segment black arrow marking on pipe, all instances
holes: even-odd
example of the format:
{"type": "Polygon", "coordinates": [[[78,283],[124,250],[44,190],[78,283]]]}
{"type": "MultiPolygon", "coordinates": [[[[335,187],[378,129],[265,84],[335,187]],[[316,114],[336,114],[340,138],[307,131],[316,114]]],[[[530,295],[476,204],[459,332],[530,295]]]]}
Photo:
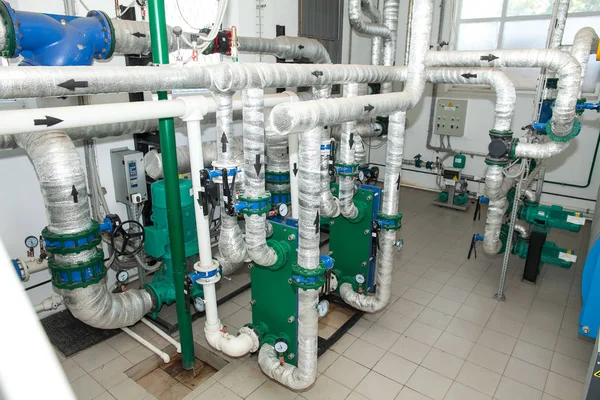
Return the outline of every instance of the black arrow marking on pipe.
{"type": "Polygon", "coordinates": [[[319,234],[319,225],[320,219],[319,212],[317,209],[316,217],[314,221],[315,229],[315,233],[319,234]]]}
{"type": "Polygon", "coordinates": [[[377,127],[377,128],[374,129],[374,132],[378,132],[382,130],[381,129],[377,127]]]}
{"type": "Polygon", "coordinates": [[[43,119],[34,119],[34,125],[37,126],[45,125],[45,126],[49,127],[57,124],[63,122],[63,120],[54,117],[48,116],[44,116],[47,118],[43,119]]]}
{"type": "Polygon", "coordinates": [[[401,174],[400,172],[399,174],[396,184],[397,182],[397,190],[401,189],[400,188],[401,174]]]}
{"type": "Polygon", "coordinates": [[[139,38],[145,38],[146,36],[147,35],[139,32],[135,32],[137,33],[133,33],[132,36],[139,38]]]}
{"type": "Polygon", "coordinates": [[[497,59],[499,59],[500,58],[492,54],[489,54],[485,56],[481,56],[480,59],[482,61],[486,61],[491,62],[497,59]]]}
{"type": "Polygon", "coordinates": [[[78,196],[79,194],[75,186],[76,185],[72,185],[72,190],[71,195],[73,198],[74,203],[78,203],[78,196]]]}
{"type": "Polygon", "coordinates": [[[257,175],[259,175],[262,168],[262,165],[260,161],[260,155],[258,154],[256,154],[256,161],[254,165],[257,175]]]}
{"type": "Polygon", "coordinates": [[[302,49],[306,48],[302,45],[298,45],[298,49],[302,50],[302,49]]]}
{"type": "Polygon", "coordinates": [[[317,78],[321,76],[323,76],[323,71],[316,70],[312,72],[311,75],[313,75],[317,78]]]}
{"type": "Polygon", "coordinates": [[[75,81],[74,79],[70,79],[57,85],[57,86],[73,91],[77,88],[87,88],[89,85],[87,81],[75,81]]]}
{"type": "Polygon", "coordinates": [[[476,74],[468,73],[464,73],[466,74],[462,74],[461,76],[467,79],[473,78],[477,78],[478,75],[476,74]]]}
{"type": "Polygon", "coordinates": [[[225,153],[227,152],[227,147],[228,141],[225,133],[224,131],[221,138],[222,148],[222,152],[225,153]]]}
{"type": "Polygon", "coordinates": [[[368,106],[364,106],[364,111],[368,112],[372,111],[375,107],[370,104],[366,105],[368,106]]]}
{"type": "Polygon", "coordinates": [[[354,142],[354,133],[350,133],[349,144],[349,145],[350,150],[353,146],[354,142]]]}
{"type": "Polygon", "coordinates": [[[294,163],[293,168],[293,172],[295,177],[296,176],[298,171],[297,164],[298,163],[294,163]]]}

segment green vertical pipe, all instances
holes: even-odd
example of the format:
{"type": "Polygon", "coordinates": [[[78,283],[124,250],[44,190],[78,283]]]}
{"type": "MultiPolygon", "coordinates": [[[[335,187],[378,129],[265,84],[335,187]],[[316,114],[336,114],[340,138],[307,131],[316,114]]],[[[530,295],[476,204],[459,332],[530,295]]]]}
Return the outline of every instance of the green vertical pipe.
{"type": "MultiPolygon", "coordinates": [[[[184,280],[186,273],[184,241],[180,192],[179,187],[174,122],[173,118],[159,119],[159,128],[164,180],[166,192],[167,215],[173,268],[173,276],[176,294],[176,301],[178,324],[181,345],[182,363],[184,369],[193,369],[195,361],[191,317],[184,290],[184,280]]],[[[154,64],[169,64],[167,27],[165,17],[164,0],[148,0],[148,6],[152,51],[152,56],[154,64]]],[[[159,100],[167,100],[167,92],[161,91],[158,95],[159,100]]]]}

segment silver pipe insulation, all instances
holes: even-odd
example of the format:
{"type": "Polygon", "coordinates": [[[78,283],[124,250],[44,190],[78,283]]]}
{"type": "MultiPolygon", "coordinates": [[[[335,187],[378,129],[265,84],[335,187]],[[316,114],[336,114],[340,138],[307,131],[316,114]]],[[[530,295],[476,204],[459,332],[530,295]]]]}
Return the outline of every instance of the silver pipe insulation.
{"type": "Polygon", "coordinates": [[[494,165],[489,165],[487,171],[485,179],[485,193],[489,200],[484,233],[483,247],[485,252],[490,255],[498,254],[502,246],[500,235],[501,228],[505,214],[508,208],[508,202],[503,189],[504,177],[502,166],[494,165]]]}
{"type": "Polygon", "coordinates": [[[545,159],[558,155],[565,151],[569,146],[571,142],[563,142],[547,141],[543,143],[529,143],[518,141],[515,147],[515,156],[520,158],[545,159]]]}
{"type": "Polygon", "coordinates": [[[322,217],[334,218],[340,215],[340,206],[338,198],[334,197],[331,191],[330,182],[329,168],[332,161],[330,158],[330,149],[333,145],[331,141],[330,131],[330,127],[323,127],[321,131],[320,171],[320,211],[322,217]]]}
{"type": "MultiPolygon", "coordinates": [[[[408,77],[404,92],[392,94],[392,96],[408,97],[409,101],[405,108],[399,108],[390,115],[389,124],[384,187],[381,212],[384,216],[393,217],[398,215],[399,205],[399,194],[404,145],[404,138],[406,119],[406,110],[418,103],[424,90],[426,75],[424,62],[425,56],[428,52],[433,10],[432,0],[416,0],[414,4],[413,27],[411,40],[410,61],[408,65],[408,77]]],[[[379,240],[380,246],[377,262],[377,291],[375,296],[367,296],[354,292],[352,285],[346,283],[341,285],[340,294],[346,303],[360,310],[374,312],[381,310],[387,305],[391,296],[392,275],[394,262],[394,251],[396,239],[396,230],[382,229],[379,240]]],[[[388,93],[379,96],[390,96],[388,93]]]]}
{"type": "Polygon", "coordinates": [[[573,46],[571,47],[570,54],[577,60],[581,67],[581,78],[578,98],[580,98],[582,94],[584,79],[586,74],[591,51],[595,52],[598,47],[599,38],[595,30],[589,27],[584,27],[578,31],[574,39],[573,46]]]}
{"type": "Polygon", "coordinates": [[[556,0],[553,11],[556,11],[556,15],[554,24],[554,30],[552,35],[548,44],[548,48],[553,49],[557,49],[561,44],[564,34],[570,1],[571,0],[556,0]]]}
{"type": "Polygon", "coordinates": [[[381,22],[382,16],[381,18],[381,14],[377,8],[372,2],[372,0],[361,0],[361,9],[365,16],[369,18],[372,22],[377,23],[381,22]]]}
{"type": "MultiPolygon", "coordinates": [[[[354,177],[350,176],[339,176],[339,200],[340,212],[346,219],[353,220],[358,217],[359,211],[353,201],[354,193],[354,177]]],[[[341,123],[340,153],[339,162],[347,165],[355,163],[355,155],[354,146],[350,139],[354,140],[356,121],[349,121],[341,123]]],[[[357,97],[358,91],[358,84],[354,83],[345,84],[343,93],[345,98],[357,97]]]]}
{"type": "MultiPolygon", "coordinates": [[[[322,126],[311,129],[299,133],[299,169],[298,178],[300,213],[298,235],[298,265],[303,268],[314,271],[319,265],[319,211],[320,171],[319,164],[322,126]]],[[[288,387],[295,390],[305,389],[313,384],[317,376],[318,326],[317,304],[318,300],[318,291],[313,289],[298,290],[298,361],[296,367],[286,363],[281,363],[278,355],[272,345],[265,344],[261,347],[258,358],[259,365],[264,373],[271,378],[288,387]]]]}
{"type": "MultiPolygon", "coordinates": [[[[383,66],[394,66],[396,63],[396,45],[397,41],[398,19],[400,0],[384,0],[383,11],[383,24],[389,29],[390,33],[389,37],[383,38],[383,66]]],[[[388,81],[381,84],[381,93],[392,93],[392,81],[388,81]]]]}
{"type": "MultiPolygon", "coordinates": [[[[244,176],[245,188],[244,197],[251,198],[259,198],[265,195],[265,135],[264,112],[264,94],[262,88],[250,88],[242,90],[243,102],[243,136],[244,158],[244,176]]],[[[278,257],[274,249],[268,246],[266,240],[266,214],[256,215],[244,215],[246,226],[246,247],[249,257],[257,264],[263,266],[271,266],[277,262],[278,257]]]]}
{"type": "Polygon", "coordinates": [[[326,49],[318,40],[304,37],[294,37],[280,36],[273,39],[250,37],[238,37],[238,50],[242,52],[266,54],[270,54],[276,57],[286,59],[297,59],[306,58],[316,64],[331,64],[331,59],[326,49]]]}
{"type": "MultiPolygon", "coordinates": [[[[387,38],[391,36],[392,32],[388,27],[376,21],[370,22],[364,20],[362,9],[364,4],[361,0],[348,0],[348,12],[350,25],[356,32],[374,37],[387,38]]],[[[369,3],[371,7],[369,12],[372,16],[376,9],[369,3]]]]}
{"type": "MultiPolygon", "coordinates": [[[[529,237],[529,232],[528,227],[524,225],[517,222],[516,224],[515,222],[514,230],[518,233],[521,238],[526,239],[529,237]]],[[[510,251],[509,249],[506,250],[510,251]]]]}
{"type": "MultiPolygon", "coordinates": [[[[48,230],[54,233],[67,234],[77,233],[90,227],[91,221],[85,177],[79,156],[71,140],[64,132],[58,131],[22,134],[17,137],[17,144],[25,150],[31,160],[39,180],[49,222],[48,230]],[[72,190],[74,186],[80,195],[77,203],[73,201],[72,190]]],[[[144,290],[130,290],[124,293],[116,294],[109,293],[104,280],[86,287],[71,290],[63,289],[56,289],[65,299],[65,304],[76,318],[89,325],[104,329],[114,329],[134,324],[153,308],[153,302],[149,293],[144,290]]],[[[96,253],[96,248],[78,253],[64,255],[54,254],[56,264],[66,267],[72,267],[81,262],[89,261],[96,253]]]]}
{"type": "Polygon", "coordinates": [[[428,52],[426,59],[426,66],[456,66],[519,67],[543,67],[556,71],[559,77],[558,92],[551,121],[552,132],[559,137],[567,136],[572,131],[576,115],[575,109],[578,98],[578,92],[581,80],[581,67],[575,58],[557,49],[519,49],[515,50],[494,50],[489,54],[479,51],[428,52]]]}

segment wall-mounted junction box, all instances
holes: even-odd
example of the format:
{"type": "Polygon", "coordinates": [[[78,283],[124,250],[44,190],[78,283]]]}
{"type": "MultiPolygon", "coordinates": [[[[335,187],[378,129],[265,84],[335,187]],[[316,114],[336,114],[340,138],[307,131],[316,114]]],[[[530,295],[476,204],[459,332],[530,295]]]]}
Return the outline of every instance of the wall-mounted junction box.
{"type": "Polygon", "coordinates": [[[439,135],[456,136],[464,136],[464,129],[466,121],[466,117],[468,101],[466,100],[460,100],[438,99],[436,106],[435,129],[435,133],[439,135]]]}
{"type": "Polygon", "coordinates": [[[143,154],[142,152],[131,150],[127,148],[119,148],[115,149],[111,149],[111,161],[116,201],[126,204],[138,204],[148,200],[143,154]]]}

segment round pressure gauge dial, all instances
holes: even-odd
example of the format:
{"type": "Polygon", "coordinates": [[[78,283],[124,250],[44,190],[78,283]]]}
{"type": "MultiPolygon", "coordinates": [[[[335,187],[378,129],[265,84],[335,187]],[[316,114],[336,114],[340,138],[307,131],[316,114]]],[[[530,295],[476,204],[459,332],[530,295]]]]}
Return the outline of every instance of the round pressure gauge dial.
{"type": "Polygon", "coordinates": [[[37,237],[35,236],[28,236],[25,240],[25,245],[29,248],[35,248],[39,243],[39,241],[37,237]]]}
{"type": "Polygon", "coordinates": [[[284,217],[285,217],[288,215],[289,209],[286,203],[281,203],[277,205],[277,209],[279,216],[284,217]]]}
{"type": "Polygon", "coordinates": [[[360,284],[363,284],[365,281],[365,277],[361,274],[357,274],[355,277],[356,282],[360,284]]]}
{"type": "Polygon", "coordinates": [[[277,352],[279,353],[283,353],[287,352],[288,348],[288,343],[283,339],[278,339],[275,343],[274,347],[277,352]]]}
{"type": "Polygon", "coordinates": [[[129,272],[125,270],[120,270],[119,272],[118,270],[116,277],[119,282],[122,283],[128,280],[129,276],[129,272]]]}
{"type": "Polygon", "coordinates": [[[199,297],[195,297],[197,298],[194,298],[194,306],[198,312],[204,312],[205,310],[205,304],[203,299],[199,297]]]}
{"type": "Polygon", "coordinates": [[[359,171],[358,176],[359,181],[363,182],[365,178],[365,174],[363,170],[359,171]]]}
{"type": "Polygon", "coordinates": [[[323,300],[319,302],[318,305],[317,309],[319,318],[322,318],[326,316],[329,310],[329,305],[330,305],[328,300],[323,300]]]}

